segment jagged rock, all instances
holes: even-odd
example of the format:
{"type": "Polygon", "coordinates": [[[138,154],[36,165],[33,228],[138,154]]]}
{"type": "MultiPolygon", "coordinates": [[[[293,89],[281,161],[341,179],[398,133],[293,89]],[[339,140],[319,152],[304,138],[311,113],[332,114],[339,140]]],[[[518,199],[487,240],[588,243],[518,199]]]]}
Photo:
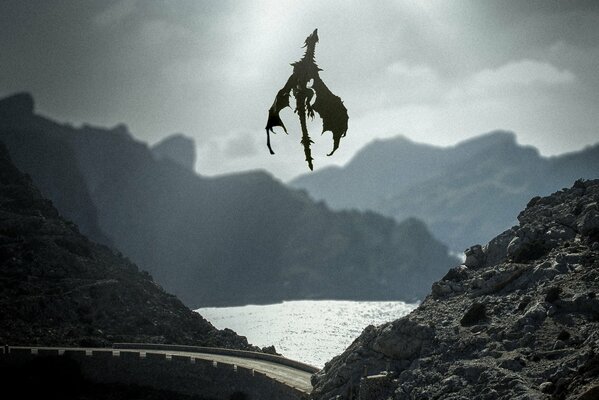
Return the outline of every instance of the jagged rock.
{"type": "Polygon", "coordinates": [[[534,326],[540,323],[545,319],[547,315],[547,311],[545,307],[541,303],[537,303],[529,308],[525,313],[518,321],[519,324],[523,326],[528,325],[534,326]]]}
{"type": "Polygon", "coordinates": [[[485,262],[485,254],[482,248],[482,246],[477,244],[477,245],[471,247],[464,252],[466,257],[464,263],[468,267],[473,268],[477,268],[483,266],[485,262]]]}
{"type": "Polygon", "coordinates": [[[584,213],[582,217],[578,222],[578,228],[581,233],[589,236],[599,232],[599,212],[596,208],[598,207],[596,203],[592,205],[594,209],[584,213]]]}
{"type": "Polygon", "coordinates": [[[442,282],[444,281],[441,281],[433,283],[432,288],[432,295],[436,298],[441,298],[453,292],[453,288],[451,284],[452,283],[442,282]]]}
{"type": "Polygon", "coordinates": [[[513,371],[520,371],[525,365],[525,364],[520,358],[516,358],[514,359],[506,359],[499,362],[498,366],[501,368],[507,369],[513,371]]]}
{"type": "Polygon", "coordinates": [[[459,323],[463,326],[468,326],[482,321],[486,319],[486,307],[483,303],[475,302],[468,309],[461,319],[459,323]]]}
{"type": "Polygon", "coordinates": [[[464,280],[467,279],[468,275],[468,267],[464,265],[461,265],[450,269],[447,273],[442,279],[442,281],[446,281],[459,282],[464,280]]]}
{"type": "Polygon", "coordinates": [[[431,327],[423,325],[408,319],[401,319],[393,323],[386,326],[379,334],[373,345],[373,350],[393,359],[412,359],[419,353],[425,340],[428,340],[434,336],[434,331],[431,327]]]}
{"type": "Polygon", "coordinates": [[[539,386],[539,390],[543,393],[552,393],[555,387],[554,383],[552,382],[544,382],[539,386]]]}
{"type": "Polygon", "coordinates": [[[468,269],[465,265],[461,265],[450,269],[447,274],[443,277],[441,281],[435,282],[432,286],[432,295],[437,298],[443,297],[452,293],[463,292],[464,288],[461,282],[467,279],[468,275],[468,269]]]}
{"type": "Polygon", "coordinates": [[[558,340],[565,341],[569,339],[570,339],[571,335],[567,330],[561,330],[557,337],[558,340]]]}
{"type": "Polygon", "coordinates": [[[583,392],[578,399],[579,400],[595,400],[599,398],[599,385],[594,385],[583,392]]]}
{"type": "Polygon", "coordinates": [[[558,300],[560,296],[561,290],[561,288],[557,286],[554,286],[549,288],[547,292],[545,297],[545,301],[549,303],[552,303],[558,300]]]}
{"type": "Polygon", "coordinates": [[[525,232],[524,237],[517,236],[512,239],[508,245],[507,250],[507,254],[514,262],[519,263],[526,262],[537,259],[547,253],[547,249],[543,242],[538,237],[538,232],[525,232]]]}
{"type": "Polygon", "coordinates": [[[382,374],[378,375],[370,376],[363,378],[360,382],[358,394],[358,400],[378,400],[386,398],[393,393],[394,385],[390,375],[382,374]]]}
{"type": "Polygon", "coordinates": [[[510,229],[505,231],[501,234],[494,238],[487,244],[483,246],[483,250],[485,254],[486,261],[485,265],[495,265],[502,261],[506,259],[507,255],[507,248],[509,244],[513,238],[514,234],[513,229],[510,229]]]}
{"type": "Polygon", "coordinates": [[[262,348],[261,351],[265,353],[276,355],[280,355],[276,350],[275,346],[273,345],[269,346],[267,346],[262,348]]]}
{"type": "Polygon", "coordinates": [[[596,294],[599,289],[599,248],[595,232],[588,221],[594,220],[595,205],[599,200],[599,180],[576,182],[572,188],[534,199],[518,217],[519,225],[507,230],[481,248],[473,247],[470,255],[477,254],[477,259],[450,270],[442,280],[433,284],[432,292],[415,311],[402,319],[374,328],[369,328],[342,354],[327,363],[322,371],[314,376],[314,400],[347,398],[347,389],[365,365],[378,366],[384,360],[390,363],[394,393],[381,399],[405,400],[422,399],[541,399],[572,400],[597,398],[599,383],[599,301],[596,294]]]}

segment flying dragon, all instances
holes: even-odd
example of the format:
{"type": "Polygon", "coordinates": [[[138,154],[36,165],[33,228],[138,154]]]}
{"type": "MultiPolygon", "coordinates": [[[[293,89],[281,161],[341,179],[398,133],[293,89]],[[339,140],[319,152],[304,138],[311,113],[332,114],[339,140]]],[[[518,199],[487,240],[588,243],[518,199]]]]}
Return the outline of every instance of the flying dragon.
{"type": "Polygon", "coordinates": [[[276,133],[273,128],[279,126],[288,134],[286,127],[278,114],[281,110],[290,106],[290,93],[294,96],[296,103],[295,111],[299,116],[302,133],[301,141],[309,168],[313,170],[313,160],[310,147],[313,142],[309,136],[306,124],[306,117],[314,118],[314,112],[318,113],[322,120],[323,126],[322,132],[331,131],[333,136],[333,149],[327,156],[331,155],[338,149],[341,138],[345,136],[348,128],[348,117],[347,110],[340,97],[333,94],[319,77],[319,71],[323,71],[315,64],[315,47],[318,40],[317,28],[306,38],[304,46],[306,50],[303,58],[299,61],[291,64],[293,68],[293,72],[282,89],[278,92],[272,105],[268,112],[268,118],[266,126],[267,146],[271,154],[275,154],[270,143],[270,133],[276,133]]]}

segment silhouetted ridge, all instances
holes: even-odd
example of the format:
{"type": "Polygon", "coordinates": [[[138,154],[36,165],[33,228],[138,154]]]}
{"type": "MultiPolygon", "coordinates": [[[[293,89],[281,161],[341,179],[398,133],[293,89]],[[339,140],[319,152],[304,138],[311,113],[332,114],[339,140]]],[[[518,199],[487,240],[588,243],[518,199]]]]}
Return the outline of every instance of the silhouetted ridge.
{"type": "Polygon", "coordinates": [[[185,307],[176,297],[166,293],[153,282],[150,275],[138,271],[137,267],[125,258],[114,254],[107,247],[95,244],[79,233],[76,225],[61,218],[51,202],[43,198],[28,176],[23,174],[11,163],[5,146],[0,143],[0,302],[2,309],[0,316],[0,342],[13,345],[24,344],[105,346],[113,342],[146,342],[217,346],[247,349],[256,349],[230,330],[219,331],[199,315],[185,307]]]}

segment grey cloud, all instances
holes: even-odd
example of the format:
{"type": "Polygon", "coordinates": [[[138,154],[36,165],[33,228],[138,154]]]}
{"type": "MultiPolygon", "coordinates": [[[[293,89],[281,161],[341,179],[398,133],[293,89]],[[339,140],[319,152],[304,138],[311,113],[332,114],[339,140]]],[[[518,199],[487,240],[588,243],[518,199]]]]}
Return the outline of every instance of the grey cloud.
{"type": "Polygon", "coordinates": [[[109,26],[122,20],[134,13],[136,9],[137,0],[119,0],[108,5],[104,10],[97,14],[93,18],[93,22],[98,25],[104,27],[109,26]]]}
{"type": "Polygon", "coordinates": [[[111,126],[124,121],[139,139],[155,142],[164,132],[181,131],[193,136],[200,149],[199,169],[208,175],[239,169],[266,168],[284,180],[304,171],[297,126],[291,125],[290,137],[276,137],[276,157],[262,151],[266,111],[291,71],[290,63],[301,58],[303,39],[316,27],[320,36],[316,57],[327,85],[345,101],[350,116],[348,136],[335,156],[316,159],[316,168],[346,161],[359,147],[372,139],[402,133],[416,140],[447,144],[496,128],[515,130],[524,143],[536,145],[545,153],[574,150],[592,142],[598,125],[599,81],[595,76],[599,57],[599,4],[595,1],[425,1],[318,1],[286,2],[275,0],[244,2],[129,0],[102,2],[88,0],[28,1],[6,0],[0,3],[0,51],[3,56],[3,73],[0,77],[0,95],[21,90],[32,90],[40,110],[62,121],[111,126]],[[258,151],[241,157],[244,147],[227,146],[223,138],[240,131],[250,132],[258,151]],[[214,141],[219,151],[201,153],[214,141]]]}
{"type": "Polygon", "coordinates": [[[243,158],[255,155],[259,152],[253,135],[249,132],[242,132],[229,138],[226,142],[223,151],[224,155],[233,158],[243,158]]]}

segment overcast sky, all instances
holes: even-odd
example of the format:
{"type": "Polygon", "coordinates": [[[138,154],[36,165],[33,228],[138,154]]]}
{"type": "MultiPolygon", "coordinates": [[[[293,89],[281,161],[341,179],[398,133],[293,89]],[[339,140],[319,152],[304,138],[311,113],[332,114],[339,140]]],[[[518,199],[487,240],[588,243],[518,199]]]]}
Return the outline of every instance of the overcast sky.
{"type": "Polygon", "coordinates": [[[301,59],[303,39],[317,27],[320,39],[316,49],[316,61],[323,70],[320,77],[345,103],[350,117],[348,134],[333,157],[325,157],[332,145],[330,132],[321,137],[316,118],[313,127],[315,168],[347,162],[360,147],[376,138],[404,135],[415,141],[446,145],[498,128],[515,131],[520,143],[537,146],[546,156],[580,149],[599,140],[599,1],[521,1],[390,1],[329,1],[304,0],[222,1],[130,0],[98,1],[23,1],[1,0],[0,5],[0,96],[24,90],[34,93],[38,111],[60,121],[109,127],[124,122],[136,138],[153,144],[171,133],[181,132],[194,138],[198,148],[197,172],[208,175],[262,168],[284,180],[308,171],[300,143],[299,121],[290,109],[281,114],[291,134],[273,136],[274,157],[267,152],[264,129],[268,109],[291,72],[290,63],[301,59]]]}

